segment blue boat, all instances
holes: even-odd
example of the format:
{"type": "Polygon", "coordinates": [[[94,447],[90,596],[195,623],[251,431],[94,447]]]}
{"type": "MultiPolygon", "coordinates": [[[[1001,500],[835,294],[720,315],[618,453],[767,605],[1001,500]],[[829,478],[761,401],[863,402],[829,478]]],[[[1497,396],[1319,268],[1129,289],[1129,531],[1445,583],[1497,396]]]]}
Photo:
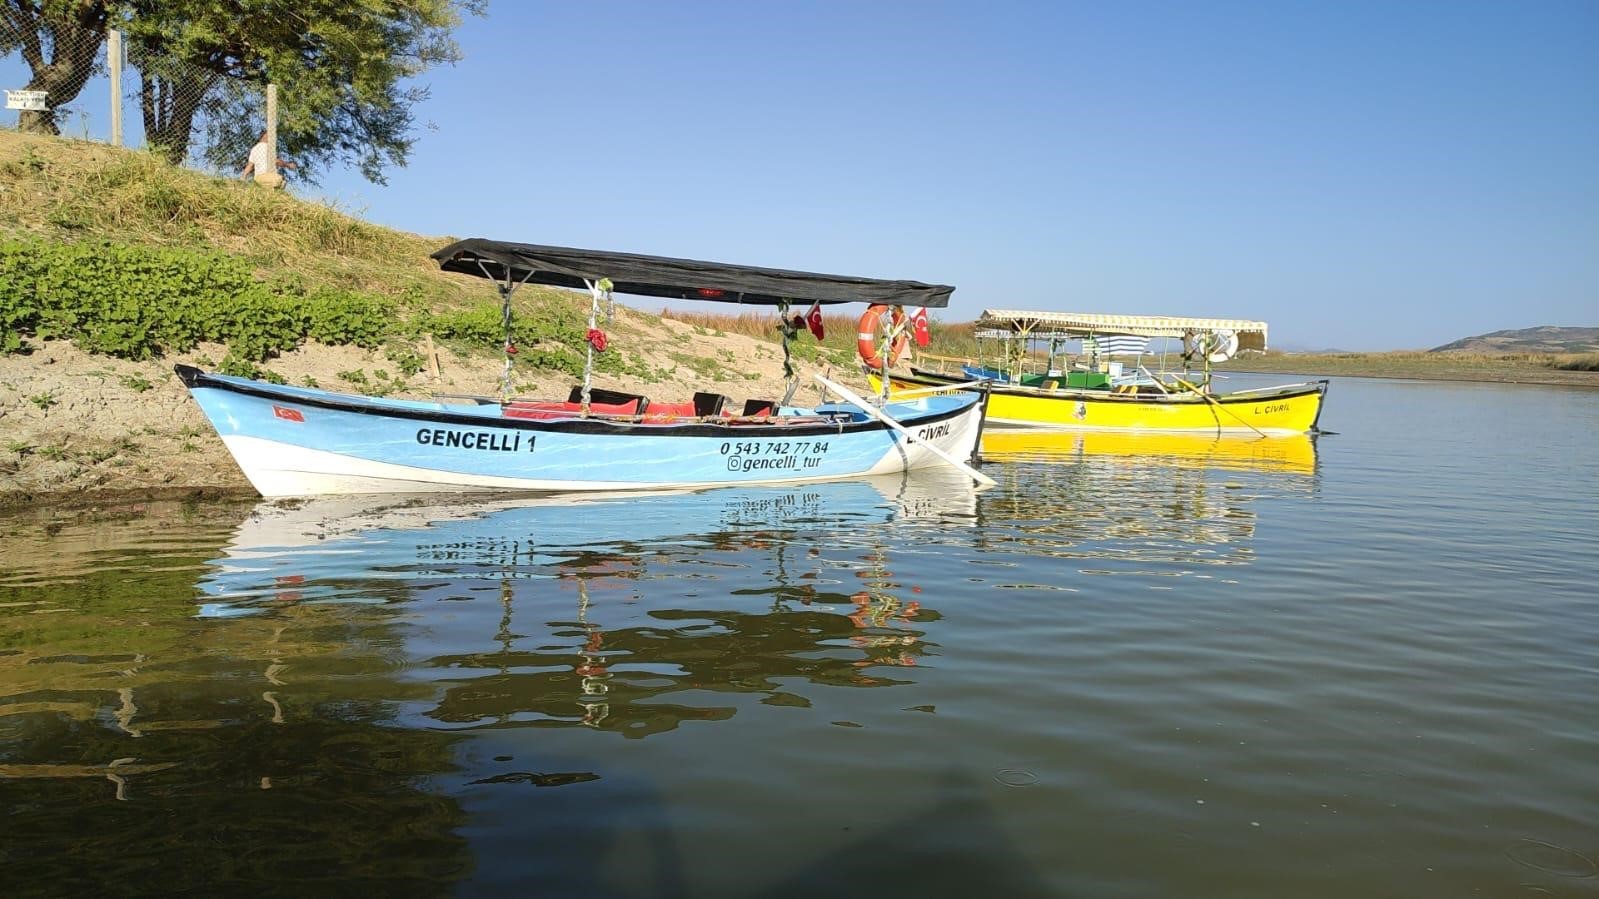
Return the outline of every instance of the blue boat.
{"type": "MultiPolygon", "coordinates": [[[[473,239],[453,244],[433,255],[446,270],[480,275],[497,283],[505,307],[507,367],[501,398],[442,398],[426,401],[375,398],[267,383],[177,366],[176,371],[256,490],[267,497],[438,491],[607,491],[807,482],[896,472],[948,464],[988,481],[965,464],[976,455],[987,394],[969,391],[873,404],[830,382],[823,382],[845,401],[803,408],[781,403],[750,403],[735,411],[726,397],[699,391],[691,403],[655,404],[640,396],[596,389],[591,382],[599,313],[614,292],[774,306],[786,322],[790,304],[860,302],[945,306],[952,288],[906,281],[887,281],[473,239]],[[585,380],[563,400],[533,401],[510,399],[511,293],[523,283],[588,288],[592,296],[585,380]]],[[[790,368],[790,398],[798,385],[790,368]]]]}

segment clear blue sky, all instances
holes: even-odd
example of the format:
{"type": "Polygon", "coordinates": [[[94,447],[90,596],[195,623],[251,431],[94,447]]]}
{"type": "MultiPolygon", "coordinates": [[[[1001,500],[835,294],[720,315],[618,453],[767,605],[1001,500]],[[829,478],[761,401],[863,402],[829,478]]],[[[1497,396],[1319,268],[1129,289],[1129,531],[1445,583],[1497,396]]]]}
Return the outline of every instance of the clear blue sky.
{"type": "Polygon", "coordinates": [[[1599,1],[1011,3],[492,2],[486,18],[467,20],[458,35],[466,59],[424,77],[432,89],[411,164],[379,189],[349,172],[330,173],[321,189],[375,221],[425,234],[487,237],[956,284],[948,320],[971,319],[986,307],[1247,317],[1270,321],[1274,346],[1366,349],[1431,346],[1481,331],[1546,324],[1599,326],[1599,1]]]}

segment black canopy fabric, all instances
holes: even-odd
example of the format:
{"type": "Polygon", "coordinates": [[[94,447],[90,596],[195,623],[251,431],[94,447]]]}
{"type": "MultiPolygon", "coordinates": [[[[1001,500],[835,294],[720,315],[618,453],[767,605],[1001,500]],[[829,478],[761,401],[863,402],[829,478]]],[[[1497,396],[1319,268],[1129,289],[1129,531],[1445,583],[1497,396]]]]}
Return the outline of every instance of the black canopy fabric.
{"type": "Polygon", "coordinates": [[[476,238],[458,241],[432,254],[444,270],[490,278],[583,289],[585,280],[610,279],[616,292],[637,295],[762,305],[859,302],[946,308],[954,287],[899,280],[882,280],[733,265],[663,257],[503,242],[476,238]]]}

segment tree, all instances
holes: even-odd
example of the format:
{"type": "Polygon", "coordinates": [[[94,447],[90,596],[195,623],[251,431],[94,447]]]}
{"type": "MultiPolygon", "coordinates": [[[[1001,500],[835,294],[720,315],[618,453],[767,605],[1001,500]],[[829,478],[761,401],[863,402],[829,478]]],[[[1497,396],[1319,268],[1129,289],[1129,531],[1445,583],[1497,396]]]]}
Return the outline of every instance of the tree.
{"type": "Polygon", "coordinates": [[[32,73],[25,89],[46,91],[46,109],[41,111],[24,110],[19,117],[19,130],[35,133],[60,134],[55,110],[73,101],[94,71],[100,46],[104,41],[109,12],[105,0],[0,0],[0,55],[19,51],[32,73]]]}
{"type": "Polygon", "coordinates": [[[259,94],[267,82],[279,85],[279,153],[297,162],[304,176],[334,162],[355,165],[367,179],[382,184],[384,169],[405,163],[412,144],[413,108],[428,92],[410,80],[436,64],[457,62],[461,54],[451,35],[463,11],[481,15],[487,0],[2,0],[4,13],[0,52],[21,51],[34,73],[29,88],[49,90],[50,112],[25,114],[22,128],[56,133],[52,109],[72,100],[92,73],[105,30],[113,26],[126,32],[129,61],[139,74],[139,106],[148,145],[176,163],[191,153],[199,124],[199,154],[220,167],[239,166],[241,159],[225,157],[252,143],[265,125],[259,94]]]}
{"type": "Polygon", "coordinates": [[[406,82],[437,64],[457,62],[461,54],[451,35],[462,10],[481,14],[484,0],[194,0],[132,0],[128,27],[130,60],[140,73],[140,102],[148,141],[176,162],[190,152],[197,115],[206,120],[199,152],[221,168],[239,164],[238,158],[223,158],[252,143],[265,124],[257,93],[268,82],[279,85],[279,154],[295,160],[307,178],[329,163],[352,163],[370,180],[381,184],[385,168],[404,164],[412,144],[413,106],[428,95],[425,87],[406,82]]]}

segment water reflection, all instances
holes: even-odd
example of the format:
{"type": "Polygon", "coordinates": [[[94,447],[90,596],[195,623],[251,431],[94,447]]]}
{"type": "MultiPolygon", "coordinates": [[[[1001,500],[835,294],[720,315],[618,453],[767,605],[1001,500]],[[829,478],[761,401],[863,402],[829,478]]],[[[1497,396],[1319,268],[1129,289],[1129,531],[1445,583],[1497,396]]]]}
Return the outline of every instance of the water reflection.
{"type": "MultiPolygon", "coordinates": [[[[973,523],[977,498],[965,480],[932,476],[778,489],[488,501],[388,498],[273,503],[195,511],[169,505],[135,509],[119,529],[96,517],[11,532],[0,565],[0,793],[13,827],[33,835],[26,853],[0,849],[8,880],[85,892],[121,882],[120,892],[167,892],[271,881],[287,889],[337,876],[341,884],[377,890],[452,882],[472,868],[461,805],[433,783],[457,775],[465,731],[572,726],[637,738],[735,714],[719,697],[750,693],[771,706],[806,707],[805,686],[885,687],[904,682],[890,675],[930,650],[925,628],[939,616],[905,595],[893,569],[915,530],[973,523]],[[183,872],[158,884],[137,880],[155,856],[181,859],[183,872]]],[[[571,759],[535,770],[472,770],[465,784],[571,788],[603,780],[604,773],[571,759]]]]}
{"type": "Polygon", "coordinates": [[[1315,437],[1307,434],[1266,437],[1201,433],[1150,433],[1098,431],[1013,430],[985,430],[980,448],[984,461],[1008,461],[1070,463],[1092,460],[1119,461],[1126,467],[1169,467],[1243,471],[1269,471],[1313,475],[1317,464],[1315,437]]]}
{"type": "Polygon", "coordinates": [[[899,589],[891,548],[911,543],[906,530],[975,522],[977,495],[959,476],[921,474],[793,487],[652,494],[470,500],[347,498],[260,504],[240,527],[200,586],[209,597],[199,614],[211,618],[241,618],[324,604],[399,603],[448,611],[459,627],[421,626],[407,635],[407,664],[439,688],[437,697],[415,709],[428,722],[453,729],[583,726],[637,738],[674,729],[685,722],[726,720],[736,709],[713,698],[720,694],[762,694],[767,704],[808,706],[800,685],[880,687],[904,682],[887,671],[912,666],[929,649],[924,628],[940,616],[899,589]],[[696,702],[672,701],[691,691],[696,702]]]}
{"type": "Polygon", "coordinates": [[[982,454],[986,462],[999,463],[1003,487],[984,505],[985,521],[1003,540],[985,539],[984,550],[1086,562],[1080,573],[1173,576],[1196,574],[1209,566],[1249,564],[1255,558],[1251,542],[1257,528],[1257,502],[1286,495],[1313,495],[1318,488],[1316,444],[1310,436],[1251,438],[1202,434],[1147,434],[1081,431],[993,430],[983,435],[982,454]]]}
{"type": "Polygon", "coordinates": [[[6,807],[9,837],[0,848],[0,862],[13,895],[221,893],[279,883],[286,892],[326,882],[331,873],[347,887],[383,892],[462,876],[472,865],[466,842],[457,833],[465,818],[457,801],[429,788],[429,779],[452,769],[455,735],[395,727],[400,700],[424,693],[349,647],[388,639],[387,622],[349,616],[336,609],[287,609],[272,618],[229,621],[222,629],[193,618],[193,573],[178,565],[175,572],[148,571],[142,578],[123,579],[120,603],[107,579],[90,573],[65,590],[33,589],[33,607],[0,619],[0,805],[6,807]]]}

